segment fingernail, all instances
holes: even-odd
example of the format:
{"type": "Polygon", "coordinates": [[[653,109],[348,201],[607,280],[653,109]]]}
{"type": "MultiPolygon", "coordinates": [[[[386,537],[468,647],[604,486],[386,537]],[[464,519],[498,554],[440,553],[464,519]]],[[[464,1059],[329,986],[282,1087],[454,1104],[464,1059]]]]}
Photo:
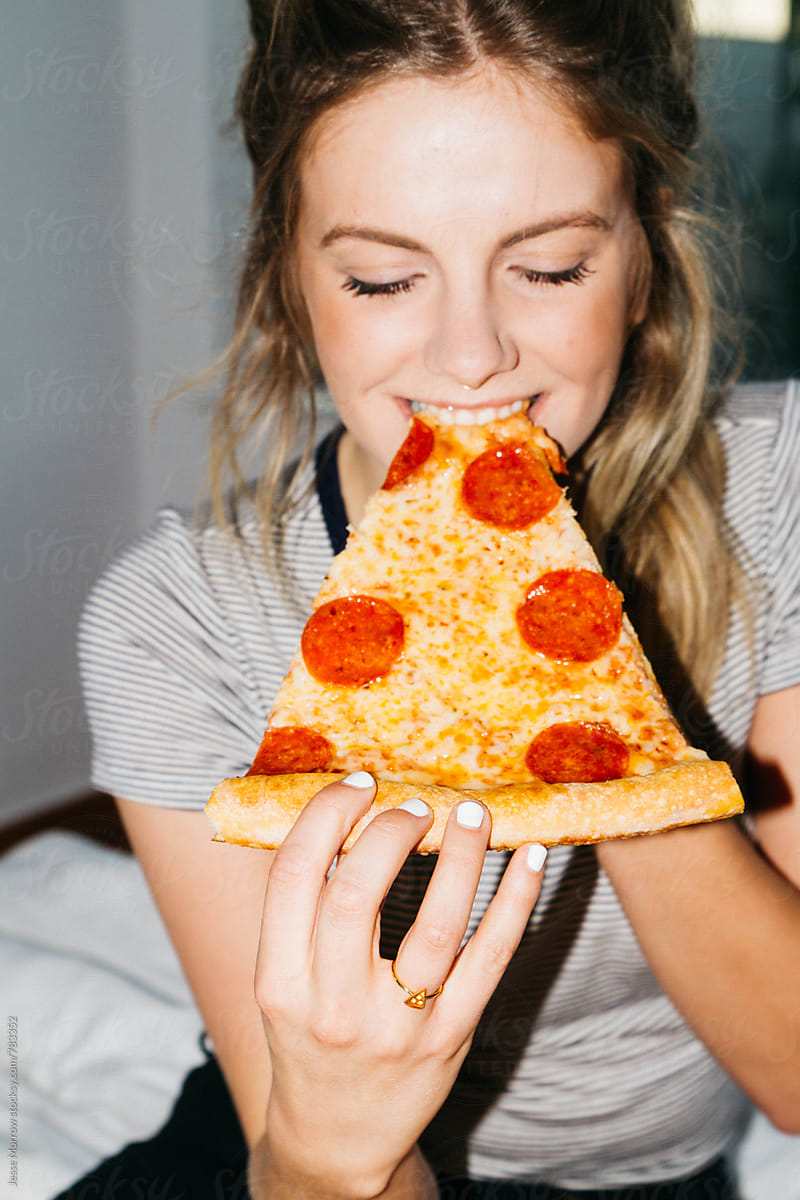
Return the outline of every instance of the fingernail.
{"type": "Polygon", "coordinates": [[[396,807],[400,810],[405,811],[419,817],[428,817],[431,813],[430,807],[422,800],[416,797],[412,797],[404,801],[396,807]]]}
{"type": "Polygon", "coordinates": [[[456,813],[456,819],[458,824],[463,827],[474,830],[480,828],[483,822],[484,810],[480,804],[474,801],[464,801],[458,805],[456,813]]]}
{"type": "Polygon", "coordinates": [[[534,872],[539,872],[544,866],[547,856],[547,850],[542,844],[534,843],[528,847],[527,856],[527,865],[530,870],[534,872]]]}
{"type": "Polygon", "coordinates": [[[369,773],[362,771],[358,771],[347,776],[341,781],[344,785],[358,789],[365,789],[372,786],[375,782],[373,778],[369,773]]]}

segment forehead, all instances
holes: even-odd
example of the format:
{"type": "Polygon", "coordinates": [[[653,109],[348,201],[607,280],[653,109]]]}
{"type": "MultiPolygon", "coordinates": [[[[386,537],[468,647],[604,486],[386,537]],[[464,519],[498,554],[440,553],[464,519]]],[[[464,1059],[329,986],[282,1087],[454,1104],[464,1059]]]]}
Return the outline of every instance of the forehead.
{"type": "Polygon", "coordinates": [[[524,210],[526,219],[567,210],[600,207],[612,218],[622,200],[621,155],[615,141],[592,139],[563,102],[521,74],[491,64],[468,76],[442,80],[415,75],[378,83],[326,113],[313,130],[301,162],[301,199],[306,218],[312,222],[390,222],[398,228],[411,224],[456,225],[471,218],[478,222],[511,220],[524,210]]]}

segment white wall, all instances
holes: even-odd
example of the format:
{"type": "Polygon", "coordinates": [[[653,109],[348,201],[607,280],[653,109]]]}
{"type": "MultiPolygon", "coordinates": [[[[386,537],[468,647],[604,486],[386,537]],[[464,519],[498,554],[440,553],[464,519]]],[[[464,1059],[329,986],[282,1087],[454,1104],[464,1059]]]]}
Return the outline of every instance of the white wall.
{"type": "Polygon", "coordinates": [[[4,8],[0,58],[0,158],[3,165],[3,215],[0,219],[0,599],[0,821],[9,821],[86,789],[89,748],[74,657],[74,629],[87,590],[105,563],[148,522],[165,497],[190,506],[201,483],[205,436],[204,412],[198,402],[181,402],[163,418],[154,444],[148,427],[152,408],[171,386],[208,362],[223,343],[227,322],[230,270],[219,261],[229,235],[243,220],[249,174],[235,141],[221,137],[243,52],[245,28],[241,5],[216,5],[213,0],[69,0],[17,0],[4,8]]]}

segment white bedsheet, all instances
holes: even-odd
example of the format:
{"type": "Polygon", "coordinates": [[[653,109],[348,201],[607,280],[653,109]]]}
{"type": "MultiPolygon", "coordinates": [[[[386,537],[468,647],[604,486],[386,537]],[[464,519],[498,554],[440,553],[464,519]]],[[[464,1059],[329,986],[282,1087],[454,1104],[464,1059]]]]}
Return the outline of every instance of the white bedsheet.
{"type": "MultiPolygon", "coordinates": [[[[16,1017],[18,1094],[17,1157],[18,1185],[9,1185],[9,1119],[0,1128],[0,1195],[25,1200],[48,1200],[95,1164],[130,1141],[152,1135],[166,1119],[186,1071],[203,1059],[199,1044],[202,1023],[136,860],[72,834],[52,831],[28,840],[0,859],[0,989],[5,1017],[16,1017]]],[[[800,1200],[800,1139],[778,1135],[763,1117],[756,1116],[740,1151],[743,1200],[800,1200]]],[[[11,1057],[4,1052],[2,1093],[9,1096],[11,1057]]]]}
{"type": "MultiPolygon", "coordinates": [[[[0,1195],[27,1200],[47,1200],[127,1142],[152,1135],[166,1119],[185,1073],[204,1058],[198,1044],[202,1023],[136,859],[75,835],[56,831],[32,838],[0,859],[0,982],[4,1014],[16,1017],[18,1033],[18,1186],[8,1185],[8,1121],[2,1129],[0,1195]]],[[[4,1071],[11,1067],[5,1053],[4,1071]]]]}

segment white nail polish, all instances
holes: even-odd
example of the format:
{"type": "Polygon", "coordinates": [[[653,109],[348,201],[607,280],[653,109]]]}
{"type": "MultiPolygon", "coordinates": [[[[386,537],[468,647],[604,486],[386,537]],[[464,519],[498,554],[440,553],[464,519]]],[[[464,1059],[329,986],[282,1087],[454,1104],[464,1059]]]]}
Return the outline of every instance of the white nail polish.
{"type": "Polygon", "coordinates": [[[416,797],[412,797],[404,801],[396,807],[400,810],[405,811],[419,817],[426,817],[430,816],[431,811],[428,805],[422,800],[416,797]]]}
{"type": "Polygon", "coordinates": [[[365,789],[372,786],[375,782],[373,778],[369,773],[363,771],[359,771],[349,775],[341,780],[341,784],[358,789],[365,789]]]}
{"type": "Polygon", "coordinates": [[[480,828],[483,822],[484,810],[480,804],[474,801],[464,801],[458,805],[456,813],[456,819],[458,824],[463,827],[474,830],[480,828]]]}
{"type": "Polygon", "coordinates": [[[528,847],[527,856],[527,865],[530,870],[534,872],[539,872],[543,867],[547,857],[547,850],[542,844],[533,843],[528,847]]]}

